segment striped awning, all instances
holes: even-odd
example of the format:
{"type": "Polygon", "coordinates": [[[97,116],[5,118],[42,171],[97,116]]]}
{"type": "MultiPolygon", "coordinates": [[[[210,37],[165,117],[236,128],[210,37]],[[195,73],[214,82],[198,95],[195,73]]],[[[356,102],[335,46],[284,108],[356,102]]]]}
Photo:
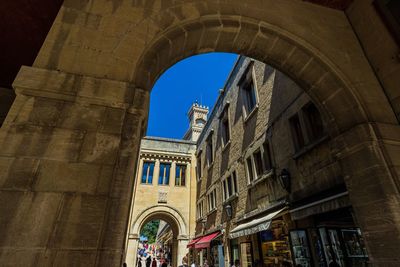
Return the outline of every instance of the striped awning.
{"type": "Polygon", "coordinates": [[[268,214],[260,218],[255,219],[249,222],[241,224],[236,227],[230,232],[229,236],[231,239],[239,237],[249,235],[269,229],[271,225],[272,219],[279,216],[283,211],[287,209],[286,207],[276,211],[268,214]]]}

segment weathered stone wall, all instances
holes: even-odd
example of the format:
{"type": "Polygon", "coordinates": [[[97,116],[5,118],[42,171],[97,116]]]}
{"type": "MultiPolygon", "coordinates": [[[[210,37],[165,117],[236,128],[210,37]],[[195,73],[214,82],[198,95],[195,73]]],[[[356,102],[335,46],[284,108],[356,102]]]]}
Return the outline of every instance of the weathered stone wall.
{"type": "Polygon", "coordinates": [[[0,87],[0,125],[2,125],[8,113],[15,98],[15,93],[10,89],[0,87]]]}
{"type": "Polygon", "coordinates": [[[359,39],[365,53],[387,96],[396,114],[399,121],[400,121],[400,92],[399,88],[400,80],[400,57],[399,40],[397,42],[384,22],[378,11],[375,7],[372,0],[354,0],[351,6],[346,10],[346,14],[356,34],[359,39]]]}
{"type": "MultiPolygon", "coordinates": [[[[366,136],[366,128],[360,127],[348,136],[336,136],[331,130],[326,114],[322,111],[322,116],[325,121],[326,135],[323,141],[316,144],[307,149],[300,155],[295,151],[288,119],[302,108],[310,99],[303,90],[285,75],[258,62],[254,64],[254,74],[258,91],[258,107],[248,120],[243,118],[241,97],[239,92],[238,83],[250,60],[240,60],[233,72],[233,77],[228,81],[225,95],[221,96],[199,141],[198,151],[203,165],[203,176],[198,185],[197,202],[204,200],[207,212],[207,195],[212,189],[217,188],[217,210],[209,213],[205,212],[205,216],[198,219],[196,234],[202,234],[204,230],[200,219],[207,218],[206,232],[215,231],[227,222],[222,195],[221,180],[235,170],[238,178],[239,192],[238,198],[230,201],[234,212],[234,218],[240,218],[247,213],[262,209],[285,197],[293,201],[301,199],[331,188],[342,186],[345,182],[349,190],[362,189],[368,195],[376,195],[375,190],[379,190],[379,185],[375,185],[371,180],[379,179],[381,172],[379,164],[371,165],[371,170],[362,172],[370,178],[361,183],[354,183],[348,174],[355,175],[359,170],[357,165],[348,164],[345,154],[355,149],[355,163],[370,160],[368,150],[373,148],[367,140],[359,137],[366,136]],[[253,186],[249,186],[247,180],[244,160],[251,151],[255,151],[260,144],[259,140],[266,131],[270,139],[275,170],[275,175],[283,168],[289,169],[292,177],[292,193],[288,195],[281,187],[275,177],[271,177],[253,186]],[[226,147],[222,147],[219,115],[228,101],[231,130],[231,142],[226,147]],[[214,163],[208,168],[206,164],[206,138],[212,133],[215,152],[214,163]],[[354,142],[355,147],[343,147],[343,140],[354,142]]],[[[356,219],[360,224],[367,239],[371,235],[370,230],[380,224],[383,231],[389,227],[381,224],[387,214],[379,211],[380,202],[374,204],[374,212],[363,213],[356,213],[356,219]],[[362,216],[370,217],[370,221],[363,221],[362,216]]],[[[359,193],[352,196],[353,206],[357,209],[359,204],[368,201],[368,196],[359,193]]],[[[388,245],[385,250],[379,251],[388,258],[395,253],[396,248],[388,245]]],[[[377,125],[381,133],[391,139],[398,133],[393,133],[392,137],[388,136],[390,129],[377,125]]],[[[377,238],[367,243],[372,254],[376,250],[377,238]]],[[[235,226],[235,219],[233,219],[227,229],[235,226]]],[[[393,199],[390,205],[397,205],[397,201],[393,199]]],[[[395,154],[396,149],[392,147],[389,151],[395,154]]],[[[383,264],[387,264],[388,259],[382,259],[383,264]]],[[[376,259],[372,258],[373,264],[378,264],[376,259]]],[[[393,187],[393,194],[397,187],[393,187]]],[[[388,140],[385,145],[389,145],[388,140]]]]}
{"type": "MultiPolygon", "coordinates": [[[[333,155],[337,152],[329,139],[328,131],[326,141],[313,147],[294,160],[292,156],[296,154],[289,125],[289,118],[312,100],[292,80],[280,72],[260,62],[255,62],[253,71],[258,95],[258,105],[255,111],[249,118],[245,119],[242,110],[243,103],[238,83],[251,60],[247,58],[241,58],[234,69],[225,89],[226,93],[221,97],[217,106],[213,111],[205,129],[199,141],[198,151],[203,151],[199,154],[203,165],[203,176],[198,184],[198,201],[206,200],[206,194],[213,188],[217,187],[217,211],[212,214],[206,214],[208,231],[216,230],[219,225],[226,222],[222,193],[221,180],[234,171],[237,173],[239,191],[238,198],[231,203],[234,211],[233,217],[238,218],[249,212],[265,208],[285,197],[289,197],[293,200],[300,199],[344,183],[338,160],[333,155]],[[270,144],[275,175],[253,186],[249,186],[245,166],[245,158],[262,145],[260,141],[267,132],[270,144]],[[229,114],[231,129],[231,141],[225,148],[221,143],[221,130],[219,115],[223,108],[229,102],[229,114]],[[289,169],[292,177],[292,194],[288,196],[277,181],[276,175],[284,168],[289,169]],[[209,168],[206,164],[206,138],[212,133],[215,150],[215,160],[209,168]]],[[[199,218],[198,233],[202,231],[199,218]]]]}
{"type": "Polygon", "coordinates": [[[0,201],[1,213],[0,222],[2,239],[0,249],[0,266],[79,266],[83,265],[116,266],[121,262],[124,252],[123,247],[129,211],[130,189],[133,185],[136,157],[139,147],[133,140],[141,136],[147,117],[140,111],[148,109],[148,93],[134,88],[125,83],[102,79],[86,78],[81,76],[25,67],[20,72],[14,84],[17,97],[0,132],[1,149],[0,154],[0,201]],[[105,226],[114,231],[103,232],[105,226]],[[24,247],[32,247],[28,250],[20,249],[24,247]]]}

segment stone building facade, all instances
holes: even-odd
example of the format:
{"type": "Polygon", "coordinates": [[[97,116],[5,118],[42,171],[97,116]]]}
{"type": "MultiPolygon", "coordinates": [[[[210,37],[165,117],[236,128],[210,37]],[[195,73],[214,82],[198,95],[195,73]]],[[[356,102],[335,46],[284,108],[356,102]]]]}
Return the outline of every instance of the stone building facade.
{"type": "Polygon", "coordinates": [[[140,229],[148,222],[152,220],[162,220],[160,227],[163,231],[163,243],[172,243],[172,266],[176,266],[181,263],[183,258],[188,252],[187,246],[188,240],[195,235],[195,205],[196,183],[195,175],[196,163],[195,151],[197,139],[207,120],[208,108],[194,103],[188,111],[189,127],[183,140],[154,137],[144,137],[141,142],[134,194],[132,201],[132,210],[130,216],[130,223],[126,256],[126,262],[128,266],[136,266],[136,260],[140,229]]]}
{"type": "Polygon", "coordinates": [[[196,161],[194,154],[196,149],[195,143],[189,141],[151,137],[145,137],[142,141],[140,151],[138,168],[133,200],[128,239],[128,243],[125,261],[128,266],[136,266],[136,260],[141,228],[148,222],[154,220],[162,220],[169,224],[173,232],[172,247],[172,266],[177,266],[177,263],[182,261],[187,252],[186,246],[190,237],[194,236],[195,224],[195,208],[194,201],[196,189],[195,171],[196,161]]]}
{"type": "Polygon", "coordinates": [[[240,259],[240,266],[254,266],[253,263],[261,262],[266,266],[284,266],[288,264],[304,266],[327,266],[335,261],[340,266],[364,266],[368,259],[362,236],[353,213],[345,184],[344,177],[336,156],[339,152],[333,144],[338,141],[332,139],[326,127],[326,116],[302,89],[288,77],[276,70],[260,62],[244,57],[239,57],[198,141],[197,156],[197,214],[196,237],[190,244],[193,249],[195,259],[202,265],[206,258],[213,266],[227,266],[240,259]],[[349,244],[358,245],[357,249],[350,250],[349,244]],[[197,245],[205,240],[209,243],[197,245]]]}

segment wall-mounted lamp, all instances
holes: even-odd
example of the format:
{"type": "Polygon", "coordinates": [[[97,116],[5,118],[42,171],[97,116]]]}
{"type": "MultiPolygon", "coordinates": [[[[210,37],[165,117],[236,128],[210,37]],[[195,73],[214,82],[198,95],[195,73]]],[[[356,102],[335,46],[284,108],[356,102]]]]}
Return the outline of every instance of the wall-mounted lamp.
{"type": "Polygon", "coordinates": [[[232,206],[229,204],[228,203],[225,207],[226,214],[229,219],[233,218],[232,217],[232,206]]]}
{"type": "Polygon", "coordinates": [[[291,177],[290,172],[286,169],[282,169],[280,175],[279,173],[278,178],[279,182],[283,189],[290,193],[291,189],[291,177]]]}

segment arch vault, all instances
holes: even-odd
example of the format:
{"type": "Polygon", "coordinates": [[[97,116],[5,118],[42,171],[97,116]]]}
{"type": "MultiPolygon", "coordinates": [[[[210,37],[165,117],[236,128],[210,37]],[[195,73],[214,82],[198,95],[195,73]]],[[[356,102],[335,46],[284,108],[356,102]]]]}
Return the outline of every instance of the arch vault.
{"type": "MultiPolygon", "coordinates": [[[[164,205],[158,205],[146,209],[138,214],[133,218],[129,235],[127,249],[136,252],[138,247],[140,231],[147,222],[154,220],[162,220],[168,223],[173,233],[173,252],[171,266],[178,266],[181,262],[186,253],[186,249],[189,239],[187,228],[187,223],[182,215],[179,211],[172,207],[164,205]]],[[[135,258],[130,257],[137,254],[128,252],[125,261],[130,266],[136,266],[135,258]]]]}
{"type": "Polygon", "coordinates": [[[124,245],[134,181],[134,174],[140,141],[146,126],[150,90],[157,78],[171,65],[183,58],[200,53],[218,51],[239,53],[270,64],[293,78],[309,95],[330,120],[329,127],[345,177],[347,187],[356,217],[365,235],[371,261],[374,266],[395,266],[400,260],[400,199],[399,195],[400,129],[393,109],[366,57],[349,21],[344,12],[296,0],[165,1],[99,0],[85,1],[65,0],[63,5],[32,67],[22,67],[13,85],[17,97],[0,132],[0,226],[0,266],[120,266],[124,256],[124,245]]]}

